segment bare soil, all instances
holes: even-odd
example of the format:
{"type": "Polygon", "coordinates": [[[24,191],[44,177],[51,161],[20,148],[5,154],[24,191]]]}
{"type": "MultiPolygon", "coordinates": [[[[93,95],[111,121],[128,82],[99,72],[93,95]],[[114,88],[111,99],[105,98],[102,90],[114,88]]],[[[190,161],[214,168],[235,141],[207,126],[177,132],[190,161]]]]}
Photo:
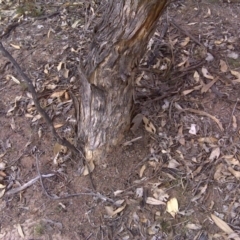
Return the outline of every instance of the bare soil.
{"type": "MultiPolygon", "coordinates": [[[[78,239],[82,240],[105,239],[179,239],[240,239],[240,202],[239,198],[240,160],[240,102],[239,98],[240,86],[240,3],[233,1],[204,0],[200,1],[190,0],[182,1],[173,1],[159,22],[158,28],[150,43],[145,57],[141,63],[136,81],[135,105],[134,116],[138,115],[140,119],[139,123],[134,123],[120,146],[116,147],[92,172],[92,182],[89,175],[83,177],[81,161],[68,151],[58,146],[47,125],[38,115],[26,86],[9,61],[2,56],[0,60],[0,197],[0,239],[12,240],[19,239],[78,239]],[[39,173],[54,176],[43,178],[44,187],[38,180],[25,189],[14,194],[10,192],[39,176],[39,173]],[[170,214],[168,208],[172,198],[178,202],[178,208],[170,214]],[[53,200],[54,197],[63,197],[59,200],[53,200]],[[74,197],[69,195],[83,193],[74,197]]],[[[77,63],[85,56],[94,24],[94,16],[100,14],[97,3],[54,1],[44,1],[0,1],[1,41],[35,85],[41,104],[51,117],[60,135],[74,140],[74,109],[69,90],[78,95],[77,63]]]]}

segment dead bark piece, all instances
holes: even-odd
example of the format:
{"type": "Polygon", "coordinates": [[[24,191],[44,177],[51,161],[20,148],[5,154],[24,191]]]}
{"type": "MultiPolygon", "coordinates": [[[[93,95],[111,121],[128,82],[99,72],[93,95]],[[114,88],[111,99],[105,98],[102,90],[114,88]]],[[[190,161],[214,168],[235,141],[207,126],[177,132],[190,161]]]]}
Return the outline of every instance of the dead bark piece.
{"type": "Polygon", "coordinates": [[[131,111],[133,104],[132,100],[134,79],[137,67],[146,50],[147,44],[154,32],[159,18],[165,8],[170,0],[132,0],[128,1],[118,0],[110,0],[105,8],[105,12],[96,29],[91,46],[93,46],[88,56],[85,66],[86,76],[83,72],[83,69],[79,68],[79,75],[81,83],[80,97],[81,103],[81,113],[80,118],[81,126],[78,130],[78,138],[82,140],[85,144],[85,153],[87,159],[99,159],[104,156],[104,153],[120,142],[124,133],[130,126],[131,111]]]}

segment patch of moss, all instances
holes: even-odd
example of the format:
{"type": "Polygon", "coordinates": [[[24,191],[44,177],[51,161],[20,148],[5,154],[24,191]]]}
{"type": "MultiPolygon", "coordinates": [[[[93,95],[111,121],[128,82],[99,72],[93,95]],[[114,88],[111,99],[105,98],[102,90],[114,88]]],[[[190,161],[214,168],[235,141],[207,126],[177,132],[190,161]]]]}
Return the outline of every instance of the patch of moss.
{"type": "Polygon", "coordinates": [[[232,67],[232,69],[239,68],[240,67],[240,63],[239,59],[235,59],[230,58],[229,57],[227,61],[231,69],[232,67]]]}
{"type": "Polygon", "coordinates": [[[40,222],[39,224],[35,225],[34,229],[34,233],[38,236],[40,236],[44,234],[44,224],[43,226],[40,222]]]}

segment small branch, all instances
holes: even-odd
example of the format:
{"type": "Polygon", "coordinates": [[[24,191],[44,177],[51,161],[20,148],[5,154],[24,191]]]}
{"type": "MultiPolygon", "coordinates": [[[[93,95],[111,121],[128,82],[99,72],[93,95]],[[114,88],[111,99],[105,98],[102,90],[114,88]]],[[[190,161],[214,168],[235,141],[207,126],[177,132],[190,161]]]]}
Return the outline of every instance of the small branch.
{"type": "Polygon", "coordinates": [[[35,106],[36,106],[37,110],[49,126],[51,130],[52,133],[57,140],[57,142],[64,146],[68,147],[70,149],[74,152],[78,154],[79,152],[80,151],[76,149],[74,145],[73,145],[68,141],[64,138],[61,138],[57,133],[50,118],[47,113],[43,110],[39,103],[37,96],[37,94],[31,80],[30,80],[28,76],[24,73],[19,65],[12,56],[4,47],[0,41],[0,50],[5,57],[11,62],[16,69],[18,73],[22,78],[27,85],[28,86],[28,90],[31,92],[35,106]]]}
{"type": "Polygon", "coordinates": [[[172,21],[171,19],[170,24],[172,24],[173,27],[174,25],[174,27],[182,32],[192,40],[199,45],[205,48],[206,48],[200,41],[193,36],[187,31],[185,30],[181,27],[173,20],[172,21]]]}
{"type": "MultiPolygon", "coordinates": [[[[6,192],[5,195],[8,196],[12,195],[24,190],[32,185],[39,179],[40,179],[40,176],[38,176],[28,182],[19,187],[12,189],[6,192]]],[[[56,175],[54,174],[48,174],[46,175],[41,175],[41,178],[46,178],[51,177],[56,175]]]]}
{"type": "Polygon", "coordinates": [[[39,162],[37,154],[35,157],[37,170],[38,174],[39,175],[37,180],[40,179],[40,182],[45,195],[49,198],[53,200],[59,200],[66,199],[70,198],[77,197],[84,195],[93,196],[98,198],[104,201],[108,201],[109,202],[114,203],[115,201],[97,192],[97,193],[90,192],[88,193],[81,193],[71,194],[61,197],[57,196],[53,196],[48,193],[45,187],[42,179],[44,175],[41,175],[39,167],[39,162]]]}
{"type": "MultiPolygon", "coordinates": [[[[53,135],[56,139],[58,143],[64,146],[65,146],[79,156],[83,157],[84,161],[88,168],[89,170],[89,166],[83,153],[82,150],[77,149],[76,147],[67,140],[65,138],[61,138],[58,134],[55,129],[52,121],[48,115],[40,105],[38,99],[37,94],[31,80],[30,80],[28,76],[24,73],[19,65],[9,52],[5,49],[1,42],[0,43],[0,50],[5,57],[11,62],[16,69],[18,73],[22,78],[27,85],[30,92],[32,94],[33,100],[37,110],[43,118],[48,125],[53,135]]],[[[95,189],[92,178],[91,174],[89,174],[92,186],[95,189]]]]}
{"type": "Polygon", "coordinates": [[[221,122],[214,116],[213,116],[210,114],[203,111],[189,108],[185,108],[185,109],[180,110],[182,111],[186,111],[197,114],[211,118],[212,120],[216,122],[221,131],[224,131],[224,129],[221,122]]]}

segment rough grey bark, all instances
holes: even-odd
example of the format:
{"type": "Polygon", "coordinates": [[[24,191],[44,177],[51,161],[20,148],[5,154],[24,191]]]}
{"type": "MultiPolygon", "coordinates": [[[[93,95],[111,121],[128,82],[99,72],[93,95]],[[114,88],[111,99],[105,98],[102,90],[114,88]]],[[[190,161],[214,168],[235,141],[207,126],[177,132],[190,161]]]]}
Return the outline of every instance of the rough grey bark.
{"type": "Polygon", "coordinates": [[[80,73],[81,82],[82,82],[80,93],[80,122],[78,132],[78,136],[85,144],[85,152],[87,160],[93,159],[97,160],[104,156],[104,153],[109,150],[121,140],[125,131],[129,128],[130,122],[130,115],[133,103],[132,99],[133,91],[134,79],[137,67],[146,50],[147,44],[154,32],[159,18],[165,8],[170,0],[109,0],[102,18],[96,28],[92,42],[92,48],[88,56],[85,66],[85,75],[80,73]]]}

